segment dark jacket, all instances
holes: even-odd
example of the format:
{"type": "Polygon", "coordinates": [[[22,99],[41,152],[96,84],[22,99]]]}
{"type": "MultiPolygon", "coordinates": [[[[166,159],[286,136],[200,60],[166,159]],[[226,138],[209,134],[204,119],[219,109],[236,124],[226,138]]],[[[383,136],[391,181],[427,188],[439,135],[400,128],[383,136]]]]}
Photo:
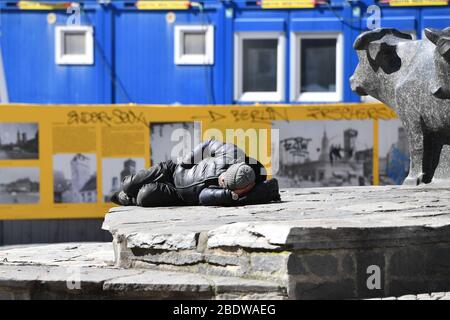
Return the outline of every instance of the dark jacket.
{"type": "Polygon", "coordinates": [[[189,205],[199,204],[199,196],[202,190],[210,186],[218,186],[218,177],[232,165],[241,162],[245,162],[254,169],[257,184],[267,179],[267,174],[263,165],[255,159],[247,157],[244,151],[243,151],[235,145],[230,143],[225,143],[215,140],[208,140],[198,146],[178,164],[173,175],[174,180],[174,184],[179,194],[185,203],[189,205]]]}

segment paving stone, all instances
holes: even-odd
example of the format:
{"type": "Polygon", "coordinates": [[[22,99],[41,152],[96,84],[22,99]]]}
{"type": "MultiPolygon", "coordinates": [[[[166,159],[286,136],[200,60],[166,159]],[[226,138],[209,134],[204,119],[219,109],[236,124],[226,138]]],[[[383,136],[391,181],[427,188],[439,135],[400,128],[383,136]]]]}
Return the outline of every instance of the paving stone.
{"type": "Polygon", "coordinates": [[[450,300],[450,292],[434,292],[436,293],[431,293],[413,294],[405,295],[397,297],[391,296],[393,297],[372,298],[366,300],[450,300]]]}
{"type": "Polygon", "coordinates": [[[343,274],[350,275],[354,273],[355,271],[355,262],[351,254],[347,254],[342,258],[341,265],[342,270],[343,274]]]}
{"type": "Polygon", "coordinates": [[[200,292],[198,293],[206,292],[212,295],[214,290],[214,286],[206,278],[196,274],[156,271],[150,271],[142,272],[136,275],[123,277],[119,277],[106,281],[103,286],[104,290],[125,292],[130,291],[134,292],[139,291],[168,292],[200,292]]]}
{"type": "Polygon", "coordinates": [[[287,266],[288,260],[290,255],[286,253],[284,254],[261,254],[255,253],[250,256],[250,261],[252,268],[253,272],[274,273],[278,273],[287,274],[287,266]]]}
{"type": "Polygon", "coordinates": [[[0,261],[2,265],[22,265],[20,264],[33,265],[60,266],[66,265],[71,267],[94,266],[106,266],[114,264],[114,255],[113,248],[111,243],[63,243],[61,244],[27,245],[17,246],[10,246],[0,247],[0,261]]]}
{"type": "Polygon", "coordinates": [[[241,296],[253,296],[261,299],[270,297],[287,298],[286,289],[279,283],[268,281],[228,277],[206,276],[193,273],[174,272],[153,270],[131,269],[120,269],[105,267],[80,267],[76,270],[71,270],[66,267],[48,266],[19,266],[9,265],[0,267],[0,271],[5,274],[0,277],[0,298],[4,299],[27,298],[45,298],[58,299],[70,297],[85,298],[153,298],[157,299],[166,298],[188,298],[192,299],[213,298],[217,295],[221,294],[233,296],[237,298],[241,296]]]}
{"type": "Polygon", "coordinates": [[[388,272],[392,275],[397,276],[408,276],[415,277],[427,274],[429,267],[427,264],[427,258],[426,260],[427,251],[416,248],[411,247],[409,248],[402,248],[401,250],[397,250],[392,256],[390,260],[389,268],[388,272]]]}
{"type": "MultiPolygon", "coordinates": [[[[145,261],[149,263],[158,264],[183,265],[189,265],[197,263],[204,261],[204,257],[203,254],[195,252],[181,253],[174,251],[163,252],[159,253],[159,252],[153,254],[149,253],[141,252],[138,254],[136,254],[136,250],[131,250],[134,255],[134,259],[141,261],[145,261]]],[[[145,251],[144,249],[139,251],[145,251]]]]}
{"type": "Polygon", "coordinates": [[[296,254],[293,254],[289,256],[287,268],[288,268],[288,274],[293,275],[304,275],[308,274],[307,270],[303,263],[301,256],[296,254]]]}
{"type": "Polygon", "coordinates": [[[416,296],[417,300],[433,300],[431,295],[429,294],[419,294],[416,296]]]}
{"type": "Polygon", "coordinates": [[[283,202],[278,203],[231,208],[227,207],[218,207],[213,210],[209,207],[149,208],[127,207],[112,208],[106,216],[103,228],[124,240],[129,248],[137,247],[164,250],[190,250],[196,247],[201,232],[208,234],[206,248],[235,247],[258,250],[311,249],[349,248],[356,247],[365,248],[377,245],[386,245],[400,246],[406,242],[424,242],[449,241],[447,236],[450,231],[450,217],[446,208],[450,203],[446,196],[449,191],[445,188],[435,188],[429,187],[411,188],[395,186],[385,187],[363,187],[300,189],[288,189],[283,191],[283,202]]]}
{"type": "Polygon", "coordinates": [[[444,292],[437,292],[435,293],[431,293],[431,296],[438,299],[444,297],[446,293],[444,292]]]}
{"type": "Polygon", "coordinates": [[[313,274],[319,276],[336,276],[338,269],[338,261],[336,257],[330,254],[306,254],[302,257],[300,257],[306,265],[309,271],[313,274]]]}
{"type": "Polygon", "coordinates": [[[341,279],[336,281],[322,282],[317,283],[297,281],[289,285],[293,288],[292,298],[297,299],[338,299],[343,297],[352,298],[356,298],[356,290],[354,281],[351,279],[341,279]]]}
{"type": "Polygon", "coordinates": [[[107,214],[103,227],[111,232],[115,244],[81,243],[0,248],[0,291],[3,296],[12,297],[55,298],[125,297],[132,298],[208,298],[241,297],[292,298],[307,299],[388,297],[411,298],[410,293],[416,294],[415,299],[447,299],[450,295],[432,295],[450,290],[450,274],[447,259],[450,255],[450,222],[448,189],[429,186],[411,188],[391,186],[387,187],[355,187],[316,189],[295,189],[283,190],[283,203],[226,208],[194,207],[158,208],[116,207],[107,214]],[[367,290],[368,265],[378,265],[381,270],[382,291],[367,290]],[[74,275],[79,275],[83,295],[67,288],[67,279],[74,275]]]}
{"type": "Polygon", "coordinates": [[[417,294],[435,292],[441,292],[445,290],[450,290],[450,282],[448,278],[441,278],[433,276],[433,274],[430,274],[425,277],[419,277],[411,278],[409,277],[392,279],[389,283],[389,295],[400,296],[407,294],[417,294]]]}

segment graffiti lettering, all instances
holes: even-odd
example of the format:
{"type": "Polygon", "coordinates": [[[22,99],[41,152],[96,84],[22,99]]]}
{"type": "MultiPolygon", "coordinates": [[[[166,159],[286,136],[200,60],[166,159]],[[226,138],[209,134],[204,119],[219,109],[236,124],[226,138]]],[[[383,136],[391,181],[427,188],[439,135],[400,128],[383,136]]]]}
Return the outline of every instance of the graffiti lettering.
{"type": "Polygon", "coordinates": [[[147,127],[149,125],[143,113],[136,113],[131,110],[122,111],[124,110],[115,109],[110,113],[105,111],[99,112],[91,112],[85,111],[81,112],[77,111],[70,111],[67,115],[67,122],[69,125],[78,124],[103,124],[109,126],[115,125],[132,124],[143,124],[147,127]]]}
{"type": "Polygon", "coordinates": [[[238,109],[230,110],[235,122],[242,121],[250,121],[253,123],[270,123],[275,120],[284,120],[289,121],[287,114],[287,110],[283,108],[283,111],[278,111],[272,107],[268,107],[264,109],[251,110],[251,111],[243,109],[238,109]]]}
{"type": "Polygon", "coordinates": [[[308,149],[308,145],[311,140],[312,139],[300,137],[292,137],[294,138],[289,138],[281,140],[280,143],[284,150],[296,156],[298,156],[305,157],[309,155],[308,149]]]}
{"type": "Polygon", "coordinates": [[[379,119],[388,119],[397,118],[394,111],[383,106],[378,107],[364,108],[354,108],[348,107],[340,108],[332,107],[328,108],[320,107],[311,107],[307,109],[307,117],[314,119],[321,120],[350,120],[379,119]]]}
{"type": "Polygon", "coordinates": [[[149,125],[143,113],[142,112],[138,114],[134,112],[131,110],[124,111],[117,109],[116,108],[113,112],[114,120],[114,124],[120,125],[121,124],[138,124],[140,123],[146,125],[144,126],[149,126],[149,125]]]}
{"type": "MultiPolygon", "coordinates": [[[[231,116],[235,122],[244,121],[249,121],[252,123],[265,123],[270,124],[274,120],[284,120],[289,121],[286,109],[282,109],[278,110],[272,107],[265,108],[249,110],[245,108],[233,109],[230,110],[231,116]]],[[[204,118],[209,119],[212,123],[217,122],[223,120],[227,120],[228,116],[217,112],[209,110],[208,112],[208,116],[193,116],[192,119],[199,119],[204,118]]]]}

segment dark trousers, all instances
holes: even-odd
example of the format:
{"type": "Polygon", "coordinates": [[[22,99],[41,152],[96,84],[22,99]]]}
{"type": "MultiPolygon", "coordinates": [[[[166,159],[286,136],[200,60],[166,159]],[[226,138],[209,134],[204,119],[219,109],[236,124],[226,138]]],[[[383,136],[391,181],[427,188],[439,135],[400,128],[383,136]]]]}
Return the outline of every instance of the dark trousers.
{"type": "Polygon", "coordinates": [[[177,165],[173,161],[169,160],[170,161],[162,162],[148,169],[141,170],[134,174],[125,177],[122,182],[122,190],[131,198],[136,199],[136,204],[143,207],[170,206],[182,205],[183,204],[182,200],[174,186],[173,175],[177,165]]]}

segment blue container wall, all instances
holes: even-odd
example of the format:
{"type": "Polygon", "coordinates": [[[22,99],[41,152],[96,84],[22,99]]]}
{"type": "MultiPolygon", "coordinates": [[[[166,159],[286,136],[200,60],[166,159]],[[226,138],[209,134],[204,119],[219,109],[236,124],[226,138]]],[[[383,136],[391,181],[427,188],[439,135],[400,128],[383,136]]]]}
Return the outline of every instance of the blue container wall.
{"type": "MultiPolygon", "coordinates": [[[[357,57],[352,47],[354,39],[366,28],[367,22],[366,10],[374,1],[349,2],[338,0],[314,9],[286,10],[263,10],[253,2],[208,0],[203,11],[194,8],[186,11],[175,11],[175,22],[171,23],[166,20],[167,11],[141,11],[134,9],[132,1],[114,1],[109,5],[100,5],[95,0],[83,1],[82,25],[93,25],[95,41],[93,66],[75,66],[59,65],[55,63],[55,26],[65,24],[68,16],[65,11],[29,11],[19,10],[4,3],[0,3],[1,31],[0,42],[3,56],[10,101],[29,103],[100,103],[199,104],[226,104],[237,103],[233,100],[234,64],[234,33],[245,31],[273,31],[284,32],[286,39],[285,62],[285,99],[280,103],[292,103],[290,93],[290,33],[315,32],[340,32],[343,36],[343,102],[357,102],[361,99],[350,90],[348,79],[357,65],[357,57]],[[174,26],[212,24],[215,28],[213,65],[175,65],[174,60],[174,26]],[[56,24],[47,23],[48,13],[56,14],[56,24]]],[[[411,7],[395,8],[380,4],[382,11],[381,26],[415,33],[421,39],[423,27],[443,28],[450,25],[450,7],[411,7]]]]}
{"type": "MultiPolygon", "coordinates": [[[[403,7],[390,7],[384,4],[381,8],[382,12],[381,27],[394,28],[407,32],[415,32],[417,39],[421,39],[423,30],[428,27],[442,29],[450,26],[450,6],[444,7],[403,7]]],[[[363,15],[362,22],[363,27],[367,25],[367,17],[363,15]]]]}
{"type": "Polygon", "coordinates": [[[115,85],[116,102],[154,103],[163,104],[171,104],[175,103],[186,104],[213,104],[219,101],[223,101],[222,84],[220,77],[222,65],[220,62],[210,66],[178,65],[174,64],[174,25],[200,25],[213,24],[215,28],[215,58],[219,57],[221,53],[226,51],[219,36],[223,33],[223,26],[218,23],[218,14],[216,10],[208,10],[204,13],[194,12],[176,12],[176,23],[168,23],[166,18],[167,12],[122,10],[117,12],[115,16],[115,46],[116,76],[123,84],[122,88],[119,83],[115,85]]]}
{"type": "MultiPolygon", "coordinates": [[[[352,48],[352,44],[354,40],[360,32],[360,20],[351,21],[352,10],[350,6],[345,6],[341,3],[334,6],[333,11],[324,8],[318,9],[295,10],[283,11],[278,10],[268,11],[262,11],[258,9],[249,10],[243,9],[238,11],[234,24],[234,32],[241,32],[272,31],[285,32],[286,42],[285,60],[286,64],[285,83],[285,99],[282,103],[289,103],[295,99],[290,94],[290,81],[293,68],[290,64],[291,60],[291,34],[311,33],[315,32],[320,33],[341,33],[344,39],[343,50],[343,57],[344,79],[348,79],[352,74],[357,62],[357,58],[356,54],[352,48]],[[345,19],[349,23],[342,23],[341,19],[345,19]]],[[[361,100],[360,98],[351,92],[348,81],[344,81],[343,94],[343,101],[349,102],[361,100]]]]}
{"type": "MultiPolygon", "coordinates": [[[[55,11],[57,20],[55,24],[49,24],[46,19],[49,12],[39,11],[26,11],[13,10],[1,13],[1,45],[8,91],[11,102],[35,103],[111,103],[111,96],[104,84],[109,82],[108,74],[97,48],[93,66],[68,66],[55,64],[55,26],[65,24],[68,15],[62,11],[55,11]]],[[[95,26],[95,36],[100,46],[104,45],[105,40],[104,33],[104,22],[105,16],[102,11],[94,10],[89,10],[82,17],[82,24],[91,24],[95,26]]]]}

